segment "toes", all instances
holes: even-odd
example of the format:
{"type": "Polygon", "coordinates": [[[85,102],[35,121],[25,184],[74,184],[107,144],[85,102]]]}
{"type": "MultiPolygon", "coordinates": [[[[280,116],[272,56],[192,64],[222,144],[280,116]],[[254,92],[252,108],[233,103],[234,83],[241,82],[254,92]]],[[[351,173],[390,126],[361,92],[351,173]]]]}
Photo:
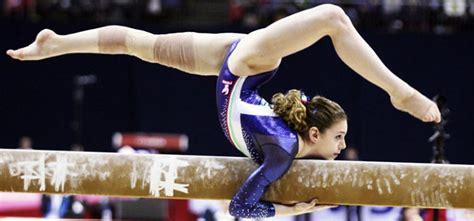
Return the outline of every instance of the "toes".
{"type": "Polygon", "coordinates": [[[431,122],[432,121],[431,116],[426,116],[421,120],[424,122],[431,122]]]}
{"type": "Polygon", "coordinates": [[[18,50],[9,50],[8,49],[7,54],[14,58],[18,59],[19,58],[19,54],[20,54],[18,50]]]}
{"type": "Polygon", "coordinates": [[[433,121],[437,123],[439,123],[441,120],[441,115],[439,110],[437,106],[434,104],[431,109],[430,114],[431,121],[433,121]]]}
{"type": "Polygon", "coordinates": [[[15,59],[19,59],[19,60],[23,59],[24,55],[24,53],[18,50],[8,50],[7,53],[9,56],[15,59]]]}
{"type": "Polygon", "coordinates": [[[428,113],[427,114],[424,118],[423,121],[426,122],[431,122],[440,123],[441,119],[441,118],[440,114],[436,112],[434,110],[428,113]]]}
{"type": "Polygon", "coordinates": [[[434,120],[436,123],[440,123],[441,119],[441,118],[440,114],[436,114],[434,118],[434,120]]]}
{"type": "Polygon", "coordinates": [[[11,57],[15,58],[15,51],[10,49],[11,50],[7,50],[6,54],[7,52],[7,56],[8,55],[11,57]]]}
{"type": "Polygon", "coordinates": [[[434,115],[432,110],[431,107],[422,119],[423,122],[430,122],[434,121],[434,115]]]}
{"type": "Polygon", "coordinates": [[[432,115],[430,115],[427,120],[427,122],[431,122],[435,120],[434,119],[432,115]]]}

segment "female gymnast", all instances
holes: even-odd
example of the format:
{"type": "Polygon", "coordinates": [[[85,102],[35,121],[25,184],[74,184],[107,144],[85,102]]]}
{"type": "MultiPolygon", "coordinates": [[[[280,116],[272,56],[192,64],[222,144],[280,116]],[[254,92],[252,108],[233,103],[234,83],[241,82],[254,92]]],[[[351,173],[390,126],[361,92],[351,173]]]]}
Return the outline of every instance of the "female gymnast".
{"type": "Polygon", "coordinates": [[[332,160],[345,148],[345,135],[347,131],[346,115],[339,105],[323,97],[317,96],[309,99],[299,91],[293,89],[284,95],[280,93],[273,96],[271,105],[258,95],[257,89],[274,76],[282,58],[309,47],[324,36],[329,36],[339,57],[352,69],[370,82],[387,92],[394,107],[408,113],[425,122],[437,122],[441,121],[439,110],[434,103],[399,78],[386,67],[371,48],[358,33],[340,6],[325,4],[299,12],[277,21],[265,28],[246,34],[229,33],[211,34],[188,32],[160,35],[156,35],[139,30],[121,26],[108,26],[66,35],[59,35],[52,31],[46,29],[40,32],[33,43],[26,47],[16,50],[8,50],[7,54],[13,58],[21,60],[38,60],[65,54],[77,53],[125,54],[135,56],[143,60],[175,68],[191,74],[211,76],[218,76],[216,95],[220,123],[226,136],[233,145],[260,165],[249,177],[230,202],[229,211],[233,216],[250,218],[310,212],[321,207],[316,205],[317,199],[310,202],[300,202],[292,206],[275,204],[261,200],[266,188],[286,173],[294,159],[311,157],[332,160]]]}

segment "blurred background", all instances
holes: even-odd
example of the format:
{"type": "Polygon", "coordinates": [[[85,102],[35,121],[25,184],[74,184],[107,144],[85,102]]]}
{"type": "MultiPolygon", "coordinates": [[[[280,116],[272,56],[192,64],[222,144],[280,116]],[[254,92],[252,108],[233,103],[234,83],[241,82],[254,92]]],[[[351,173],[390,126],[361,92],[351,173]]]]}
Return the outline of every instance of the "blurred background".
{"type": "MultiPolygon", "coordinates": [[[[61,35],[112,24],[123,25],[159,34],[186,31],[215,33],[226,32],[248,33],[290,14],[325,3],[336,4],[343,8],[361,34],[393,72],[424,94],[431,98],[437,95],[444,97],[447,109],[443,126],[423,123],[393,108],[387,94],[364,80],[343,64],[336,54],[328,38],[324,38],[310,48],[284,59],[277,76],[259,92],[269,100],[272,94],[294,88],[304,90],[307,95],[324,95],[340,103],[349,116],[348,146],[355,150],[358,156],[352,160],[402,162],[432,162],[435,157],[433,149],[439,143],[427,141],[431,136],[440,131],[448,133],[451,137],[442,143],[447,161],[458,164],[474,164],[473,140],[474,84],[474,0],[335,0],[329,1],[307,0],[88,0],[1,0],[0,24],[2,28],[2,51],[19,48],[30,44],[41,29],[49,28],[61,35]]],[[[193,76],[160,65],[147,63],[133,57],[75,54],[34,62],[22,62],[11,59],[4,54],[0,58],[0,148],[30,148],[44,150],[70,150],[114,152],[123,146],[113,144],[112,139],[117,132],[136,134],[173,134],[186,137],[187,148],[151,150],[138,146],[131,146],[136,151],[175,153],[198,155],[242,156],[225,138],[218,124],[214,92],[216,78],[193,76]]],[[[102,198],[90,200],[72,197],[59,197],[31,196],[30,204],[24,202],[17,205],[26,205],[0,210],[0,216],[44,216],[51,211],[51,205],[63,205],[69,202],[80,202],[83,208],[81,217],[118,218],[117,211],[125,211],[124,204],[150,205],[149,202],[123,202],[102,198]]],[[[426,211],[413,211],[400,208],[340,207],[316,214],[286,218],[289,220],[401,220],[406,211],[419,214],[422,219],[431,220],[426,211]]],[[[212,201],[206,206],[196,206],[186,201],[158,200],[154,205],[161,205],[163,217],[142,217],[139,219],[164,220],[215,220],[216,207],[212,201]]],[[[469,220],[470,211],[444,211],[449,220],[469,220]]],[[[19,198],[0,195],[0,206],[19,198]]],[[[199,201],[196,205],[207,205],[199,201]]]]}

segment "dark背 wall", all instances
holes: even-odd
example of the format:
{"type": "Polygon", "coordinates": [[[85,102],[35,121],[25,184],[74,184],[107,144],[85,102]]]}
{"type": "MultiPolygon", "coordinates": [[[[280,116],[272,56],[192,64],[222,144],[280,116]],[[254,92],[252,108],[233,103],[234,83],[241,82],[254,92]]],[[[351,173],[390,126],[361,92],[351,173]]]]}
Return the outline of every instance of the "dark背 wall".
{"type": "MultiPolygon", "coordinates": [[[[83,141],[87,151],[111,151],[111,135],[117,131],[133,131],[179,133],[189,134],[190,140],[189,154],[216,155],[241,155],[225,139],[217,122],[214,92],[216,78],[187,75],[179,71],[155,64],[146,63],[136,58],[123,56],[85,55],[68,55],[35,62],[21,62],[10,59],[5,55],[1,55],[0,106],[0,147],[16,147],[18,138],[23,135],[31,135],[37,149],[68,149],[72,138],[70,123],[73,117],[72,90],[72,80],[75,75],[93,74],[97,76],[97,83],[86,88],[85,96],[83,141]]],[[[324,38],[312,47],[284,59],[277,76],[260,91],[268,100],[273,93],[295,88],[302,89],[309,95],[321,94],[339,102],[349,114],[349,132],[346,142],[359,148],[363,159],[382,161],[429,162],[432,155],[432,144],[426,141],[433,132],[432,125],[421,122],[393,108],[386,94],[351,71],[337,56],[328,38],[324,38]]],[[[472,116],[474,106],[471,101],[474,97],[473,57],[474,45],[472,41],[474,34],[467,33],[447,36],[438,36],[427,34],[391,34],[361,33],[389,68],[400,77],[429,97],[439,94],[446,96],[451,111],[446,129],[452,138],[447,141],[446,148],[448,159],[454,163],[474,163],[472,116]]],[[[50,28],[61,34],[79,31],[98,25],[18,24],[3,21],[3,51],[32,43],[36,34],[43,28],[50,28]]],[[[156,26],[137,27],[155,33],[183,31],[190,29],[166,29],[156,26]]],[[[209,32],[237,31],[224,28],[209,30],[198,30],[209,32]]]]}

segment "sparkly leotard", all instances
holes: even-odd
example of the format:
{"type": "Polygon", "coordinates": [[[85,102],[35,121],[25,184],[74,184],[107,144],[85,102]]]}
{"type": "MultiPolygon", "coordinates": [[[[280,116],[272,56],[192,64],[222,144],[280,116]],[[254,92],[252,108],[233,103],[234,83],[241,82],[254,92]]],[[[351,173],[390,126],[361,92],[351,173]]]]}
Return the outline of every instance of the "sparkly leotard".
{"type": "Polygon", "coordinates": [[[244,154],[260,165],[248,178],[232,199],[229,209],[230,214],[237,217],[250,218],[270,217],[275,215],[275,209],[272,203],[260,200],[266,189],[270,184],[280,178],[289,168],[297,153],[298,147],[298,137],[296,132],[287,126],[284,120],[275,114],[268,103],[257,93],[258,88],[267,82],[276,74],[276,70],[252,76],[241,77],[233,75],[228,67],[228,59],[237,45],[238,41],[232,44],[227,54],[218,78],[216,89],[217,105],[220,123],[225,135],[232,144],[244,154]]]}

